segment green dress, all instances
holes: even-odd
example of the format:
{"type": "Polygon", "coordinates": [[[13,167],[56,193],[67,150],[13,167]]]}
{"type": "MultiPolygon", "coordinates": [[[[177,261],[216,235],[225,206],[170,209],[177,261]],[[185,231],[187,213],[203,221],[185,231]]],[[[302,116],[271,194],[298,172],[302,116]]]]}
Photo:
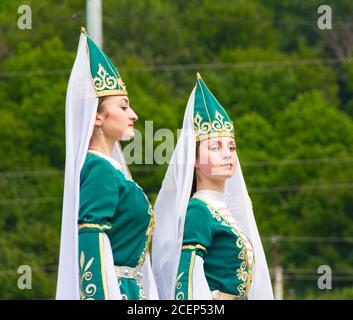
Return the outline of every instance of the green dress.
{"type": "Polygon", "coordinates": [[[210,204],[201,199],[193,197],[190,201],[187,210],[185,221],[184,233],[182,250],[179,265],[175,291],[175,298],[178,300],[185,300],[198,299],[193,294],[193,276],[195,260],[196,255],[201,257],[204,261],[204,272],[210,291],[221,293],[220,299],[246,299],[249,291],[251,280],[251,271],[254,260],[248,258],[248,252],[249,242],[237,225],[233,222],[223,216],[210,204]]]}
{"type": "MultiPolygon", "coordinates": [[[[96,154],[88,153],[81,171],[80,180],[79,236],[79,258],[80,280],[80,291],[81,299],[105,299],[107,295],[107,285],[104,270],[104,257],[103,250],[104,232],[108,236],[112,250],[114,265],[122,267],[133,268],[142,266],[149,246],[154,226],[154,217],[152,208],[143,190],[132,180],[125,178],[124,174],[110,161],[96,154]]],[[[141,300],[145,299],[143,289],[138,278],[126,277],[117,275],[117,279],[123,299],[141,300]]]]}

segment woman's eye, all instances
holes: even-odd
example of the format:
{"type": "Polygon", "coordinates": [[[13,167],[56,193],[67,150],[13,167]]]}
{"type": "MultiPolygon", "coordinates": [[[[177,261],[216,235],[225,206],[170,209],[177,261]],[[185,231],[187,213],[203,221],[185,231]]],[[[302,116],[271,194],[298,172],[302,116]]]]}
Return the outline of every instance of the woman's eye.
{"type": "Polygon", "coordinates": [[[232,151],[235,151],[237,149],[235,148],[237,147],[234,146],[230,147],[231,152],[232,151]]]}
{"type": "Polygon", "coordinates": [[[128,107],[124,106],[120,107],[125,111],[129,108],[128,107]]]}

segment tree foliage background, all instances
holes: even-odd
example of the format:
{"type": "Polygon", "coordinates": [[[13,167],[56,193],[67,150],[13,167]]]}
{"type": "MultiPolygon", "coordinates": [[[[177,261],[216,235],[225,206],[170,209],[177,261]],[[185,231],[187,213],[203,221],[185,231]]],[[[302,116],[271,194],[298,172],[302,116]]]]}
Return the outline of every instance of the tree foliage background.
{"type": "MultiPolygon", "coordinates": [[[[175,131],[181,126],[184,108],[195,81],[195,72],[199,70],[210,88],[228,110],[236,126],[238,150],[272,275],[276,257],[284,272],[284,298],[313,299],[353,298],[353,226],[352,222],[353,210],[353,3],[349,0],[328,1],[333,13],[333,30],[319,30],[317,25],[319,1],[284,0],[280,1],[241,0],[225,1],[188,0],[120,1],[103,0],[104,48],[120,71],[128,88],[131,103],[140,119],[135,127],[144,134],[146,120],[153,121],[153,129],[169,128],[175,131]],[[330,265],[333,277],[332,290],[320,291],[317,286],[319,265],[330,265]],[[277,241],[269,241],[275,234],[277,241]]],[[[81,24],[86,26],[85,1],[26,0],[32,11],[32,30],[20,30],[17,26],[19,1],[0,0],[0,299],[54,299],[59,248],[65,152],[65,96],[69,74],[75,58],[81,24]],[[32,290],[20,290],[17,285],[19,265],[29,265],[32,269],[32,290]]],[[[151,165],[131,165],[132,174],[154,202],[167,166],[151,165]]]]}

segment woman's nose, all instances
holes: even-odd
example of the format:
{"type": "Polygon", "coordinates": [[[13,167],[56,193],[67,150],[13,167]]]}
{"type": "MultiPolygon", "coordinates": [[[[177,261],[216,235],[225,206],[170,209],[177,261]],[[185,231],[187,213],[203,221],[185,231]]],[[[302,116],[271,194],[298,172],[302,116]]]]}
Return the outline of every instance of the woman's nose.
{"type": "Polygon", "coordinates": [[[131,107],[131,112],[130,119],[133,121],[137,121],[138,120],[138,116],[137,115],[131,107]]]}
{"type": "Polygon", "coordinates": [[[230,159],[232,157],[232,153],[230,149],[229,148],[225,148],[223,156],[225,157],[223,158],[230,159]]]}

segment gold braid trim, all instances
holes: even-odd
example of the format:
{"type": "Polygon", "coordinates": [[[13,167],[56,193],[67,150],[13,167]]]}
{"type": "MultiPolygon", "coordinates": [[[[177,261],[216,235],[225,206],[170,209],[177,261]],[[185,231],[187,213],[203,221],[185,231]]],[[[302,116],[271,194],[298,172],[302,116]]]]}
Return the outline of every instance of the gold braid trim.
{"type": "Polygon", "coordinates": [[[189,270],[188,287],[188,300],[192,300],[193,294],[193,275],[194,263],[195,259],[196,251],[192,251],[191,257],[189,270]]]}
{"type": "Polygon", "coordinates": [[[155,225],[155,221],[154,214],[152,207],[150,205],[149,209],[149,213],[151,216],[150,221],[145,234],[147,236],[147,240],[146,241],[145,246],[141,255],[138,262],[138,266],[142,266],[145,260],[146,254],[149,249],[153,233],[155,225]]]}
{"type": "Polygon", "coordinates": [[[79,225],[79,229],[90,228],[94,228],[102,230],[106,229],[108,230],[112,228],[112,226],[106,225],[92,224],[88,223],[86,224],[81,224],[79,225]]]}
{"type": "Polygon", "coordinates": [[[107,90],[99,92],[96,93],[98,97],[110,96],[114,95],[123,96],[128,95],[128,94],[127,90],[121,90],[116,89],[112,90],[107,90]]]}
{"type": "Polygon", "coordinates": [[[105,264],[104,245],[104,234],[100,233],[99,236],[99,245],[101,268],[102,282],[103,286],[104,298],[109,300],[107,287],[107,282],[105,268],[105,264]]]}
{"type": "Polygon", "coordinates": [[[202,141],[208,139],[219,137],[230,137],[234,139],[235,139],[235,136],[233,132],[213,132],[215,133],[210,133],[197,136],[196,138],[196,142],[202,141]]]}
{"type": "Polygon", "coordinates": [[[203,246],[199,244],[196,245],[184,245],[182,246],[182,250],[187,249],[193,250],[196,249],[200,249],[206,251],[208,250],[203,246]]]}

